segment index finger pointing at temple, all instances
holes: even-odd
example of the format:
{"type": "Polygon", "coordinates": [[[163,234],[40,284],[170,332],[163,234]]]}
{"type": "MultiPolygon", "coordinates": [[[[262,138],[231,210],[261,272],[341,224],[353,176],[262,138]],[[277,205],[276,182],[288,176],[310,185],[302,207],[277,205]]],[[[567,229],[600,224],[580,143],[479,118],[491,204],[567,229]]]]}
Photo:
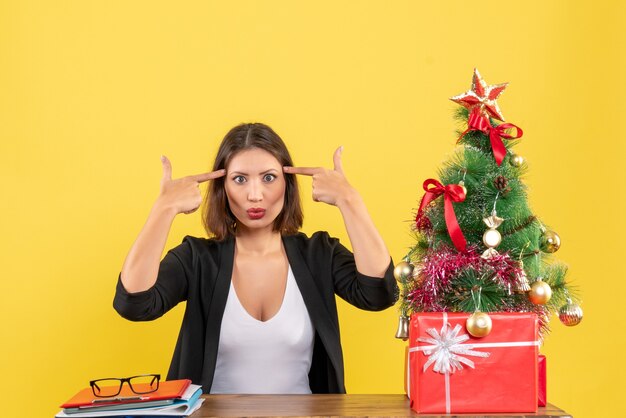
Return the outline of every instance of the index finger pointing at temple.
{"type": "Polygon", "coordinates": [[[287,166],[283,167],[283,172],[290,174],[297,174],[311,176],[318,173],[322,171],[323,169],[319,167],[296,167],[287,166]]]}
{"type": "Polygon", "coordinates": [[[205,182],[209,180],[211,180],[222,177],[226,174],[226,170],[225,169],[221,169],[212,172],[204,173],[196,175],[190,176],[192,179],[198,182],[205,182]]]}

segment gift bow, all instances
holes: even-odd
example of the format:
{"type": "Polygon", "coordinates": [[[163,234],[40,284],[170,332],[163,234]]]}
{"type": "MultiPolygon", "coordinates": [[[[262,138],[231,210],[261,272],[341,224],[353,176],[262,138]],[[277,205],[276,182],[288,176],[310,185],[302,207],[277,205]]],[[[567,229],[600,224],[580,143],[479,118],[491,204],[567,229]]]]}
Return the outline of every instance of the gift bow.
{"type": "Polygon", "coordinates": [[[445,322],[439,334],[435,328],[430,328],[425,332],[433,338],[423,337],[419,337],[417,341],[433,344],[429,346],[421,346],[420,349],[429,357],[423,367],[424,373],[434,363],[433,371],[444,374],[453,373],[457,370],[461,370],[464,364],[474,369],[474,361],[462,356],[474,356],[484,358],[489,357],[490,353],[486,352],[473,351],[474,345],[470,344],[462,344],[470,338],[467,334],[458,335],[462,328],[458,323],[452,330],[445,322]]]}
{"type": "Polygon", "coordinates": [[[486,116],[477,111],[472,111],[469,116],[468,121],[468,128],[462,133],[457,142],[461,140],[467,133],[473,130],[481,131],[489,136],[492,149],[497,165],[500,166],[506,154],[506,149],[502,140],[503,139],[517,139],[522,137],[523,132],[521,128],[511,123],[503,123],[495,127],[492,126],[486,116]],[[506,132],[506,130],[512,128],[516,128],[516,134],[512,135],[506,132]]]}
{"type": "Polygon", "coordinates": [[[447,229],[454,245],[460,251],[464,251],[466,247],[466,240],[459,225],[453,208],[452,201],[457,202],[463,202],[466,196],[462,187],[456,184],[449,184],[445,186],[436,179],[428,179],[423,182],[423,187],[426,192],[421,201],[416,217],[416,224],[424,214],[424,211],[430,202],[442,194],[444,195],[444,212],[447,229]]]}

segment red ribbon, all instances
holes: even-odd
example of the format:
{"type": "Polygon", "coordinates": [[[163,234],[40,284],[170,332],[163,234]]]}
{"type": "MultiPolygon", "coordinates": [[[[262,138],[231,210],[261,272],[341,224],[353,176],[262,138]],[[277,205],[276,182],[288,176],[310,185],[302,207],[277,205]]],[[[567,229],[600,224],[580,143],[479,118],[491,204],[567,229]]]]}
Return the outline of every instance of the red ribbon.
{"type": "Polygon", "coordinates": [[[416,223],[423,215],[424,211],[430,202],[442,194],[444,195],[444,212],[447,229],[454,245],[460,251],[464,251],[466,247],[466,240],[457,221],[452,202],[463,202],[466,196],[462,187],[456,184],[450,184],[445,186],[436,179],[428,179],[423,182],[423,187],[426,192],[421,201],[419,209],[416,218],[416,223]]]}
{"type": "Polygon", "coordinates": [[[467,133],[473,130],[481,131],[489,136],[492,149],[497,165],[500,166],[506,154],[506,149],[502,140],[503,139],[517,139],[522,137],[523,133],[522,128],[510,123],[504,123],[494,127],[490,123],[487,117],[481,113],[475,108],[470,114],[468,120],[468,128],[462,133],[457,142],[461,140],[467,133]],[[516,128],[516,134],[512,135],[506,132],[506,130],[512,128],[516,128]]]}

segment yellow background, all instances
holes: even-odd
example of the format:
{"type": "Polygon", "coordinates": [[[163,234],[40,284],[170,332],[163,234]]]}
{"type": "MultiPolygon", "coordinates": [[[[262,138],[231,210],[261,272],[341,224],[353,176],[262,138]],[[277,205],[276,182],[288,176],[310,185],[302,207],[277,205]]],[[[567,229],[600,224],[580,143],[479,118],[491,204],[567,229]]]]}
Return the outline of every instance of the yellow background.
{"type": "MultiPolygon", "coordinates": [[[[180,305],[159,321],[133,324],[120,318],[111,307],[117,273],[158,192],[161,153],[170,157],[176,177],[208,170],[220,139],[239,122],[262,121],[273,127],[287,142],[297,165],[331,165],[334,148],[344,144],[344,168],[349,179],[360,191],[397,262],[412,243],[408,222],[422,195],[421,186],[453,151],[456,125],[451,117],[456,105],[447,99],[469,89],[473,67],[477,66],[488,83],[511,82],[498,102],[507,120],[523,128],[525,135],[517,150],[531,165],[526,181],[535,213],[560,234],[563,244],[556,257],[570,265],[569,279],[581,288],[585,318],[580,327],[566,328],[554,317],[553,330],[542,350],[548,357],[549,400],[577,417],[612,416],[623,397],[624,366],[623,309],[626,290],[623,277],[624,179],[625,46],[623,33],[626,11],[622,2],[527,1],[522,3],[445,1],[257,1],[1,1],[0,5],[0,253],[2,257],[0,391],[4,396],[2,415],[49,416],[91,378],[167,371],[184,307],[180,305]]],[[[353,393],[402,393],[404,343],[393,338],[398,312],[367,313],[342,304],[340,310],[348,392],[353,393]]],[[[311,202],[310,180],[302,179],[306,233],[323,229],[349,243],[337,208],[311,202]]],[[[177,245],[185,234],[203,235],[199,214],[177,217],[167,247],[177,245]]]]}

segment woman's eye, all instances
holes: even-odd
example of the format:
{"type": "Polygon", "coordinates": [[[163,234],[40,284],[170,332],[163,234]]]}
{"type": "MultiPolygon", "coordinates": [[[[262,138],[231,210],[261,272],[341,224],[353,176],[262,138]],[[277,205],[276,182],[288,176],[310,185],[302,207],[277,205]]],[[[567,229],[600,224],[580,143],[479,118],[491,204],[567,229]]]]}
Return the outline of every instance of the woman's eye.
{"type": "Polygon", "coordinates": [[[263,180],[266,182],[270,182],[276,179],[276,176],[273,174],[266,174],[265,176],[264,174],[263,180]]]}
{"type": "Polygon", "coordinates": [[[233,179],[234,182],[240,184],[244,183],[246,181],[245,177],[238,175],[239,176],[235,176],[233,179]]]}

